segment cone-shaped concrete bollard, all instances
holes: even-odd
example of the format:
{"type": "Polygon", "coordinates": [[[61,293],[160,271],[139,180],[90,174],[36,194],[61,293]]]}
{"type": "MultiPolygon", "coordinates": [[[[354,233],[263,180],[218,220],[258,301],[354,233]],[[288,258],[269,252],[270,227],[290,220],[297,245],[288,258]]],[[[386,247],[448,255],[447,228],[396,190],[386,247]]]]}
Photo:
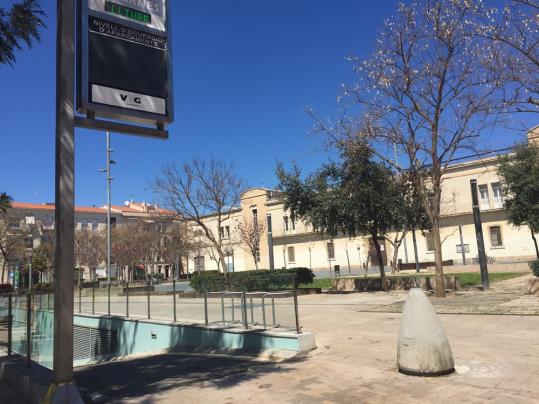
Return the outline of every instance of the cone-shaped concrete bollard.
{"type": "Polygon", "coordinates": [[[450,345],[436,313],[429,300],[420,288],[415,287],[410,289],[403,311],[400,326],[398,342],[398,367],[400,372],[410,375],[425,376],[436,376],[448,374],[454,371],[454,361],[450,345]]]}

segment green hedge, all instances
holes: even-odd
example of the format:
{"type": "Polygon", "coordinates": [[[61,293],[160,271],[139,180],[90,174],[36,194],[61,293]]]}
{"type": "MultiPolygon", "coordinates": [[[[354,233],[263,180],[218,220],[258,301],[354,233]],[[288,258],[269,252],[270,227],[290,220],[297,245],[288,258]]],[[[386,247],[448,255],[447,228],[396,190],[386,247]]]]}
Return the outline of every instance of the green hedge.
{"type": "Polygon", "coordinates": [[[195,272],[190,279],[190,286],[197,292],[227,291],[268,291],[290,289],[295,279],[296,287],[302,284],[308,284],[312,283],[315,275],[309,268],[298,267],[300,268],[281,269],[275,270],[260,270],[228,273],[225,279],[224,274],[218,271],[209,271],[195,272]]]}
{"type": "Polygon", "coordinates": [[[534,261],[529,264],[532,271],[536,277],[539,277],[539,260],[535,260],[537,261],[534,261]]]}

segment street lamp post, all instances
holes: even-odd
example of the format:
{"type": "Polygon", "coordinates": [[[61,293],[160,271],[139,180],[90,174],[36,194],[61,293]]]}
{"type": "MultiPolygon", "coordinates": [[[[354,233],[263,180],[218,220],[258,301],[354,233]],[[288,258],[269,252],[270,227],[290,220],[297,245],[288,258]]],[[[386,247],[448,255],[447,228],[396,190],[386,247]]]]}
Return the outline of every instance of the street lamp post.
{"type": "Polygon", "coordinates": [[[116,164],[116,162],[111,159],[111,155],[112,151],[110,144],[110,133],[108,130],[106,133],[106,169],[101,169],[98,171],[106,173],[107,187],[107,258],[107,262],[108,304],[108,314],[110,317],[111,311],[111,182],[114,178],[111,175],[111,164],[116,164]]]}

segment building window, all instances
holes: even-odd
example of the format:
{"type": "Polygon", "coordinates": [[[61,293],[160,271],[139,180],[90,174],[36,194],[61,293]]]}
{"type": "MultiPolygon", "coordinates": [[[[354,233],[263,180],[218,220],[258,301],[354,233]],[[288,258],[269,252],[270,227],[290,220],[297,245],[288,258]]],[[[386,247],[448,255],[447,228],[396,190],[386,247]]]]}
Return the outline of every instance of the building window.
{"type": "Polygon", "coordinates": [[[13,229],[19,229],[21,228],[21,224],[20,220],[16,219],[15,219],[11,221],[10,226],[13,229]]]}
{"type": "Polygon", "coordinates": [[[296,226],[295,227],[296,221],[295,215],[291,215],[291,220],[292,230],[295,230],[296,226]]]}
{"type": "Polygon", "coordinates": [[[25,237],[24,242],[25,249],[26,248],[33,248],[33,238],[31,237],[25,237]]]}
{"type": "Polygon", "coordinates": [[[491,183],[493,195],[494,208],[502,208],[503,206],[503,199],[501,183],[499,183],[501,182],[491,183]]]}
{"type": "Polygon", "coordinates": [[[327,246],[328,259],[335,259],[335,255],[334,244],[333,242],[329,242],[328,241],[327,246]]]}
{"type": "Polygon", "coordinates": [[[490,239],[491,243],[491,247],[496,248],[503,247],[503,242],[502,238],[501,227],[499,226],[491,226],[489,229],[490,239]]]}
{"type": "Polygon", "coordinates": [[[489,187],[485,184],[478,186],[480,197],[480,205],[481,209],[489,209],[490,207],[488,188],[489,187]]]}
{"type": "Polygon", "coordinates": [[[289,246],[291,247],[288,247],[288,260],[290,263],[294,263],[295,261],[295,250],[293,246],[289,246]]]}
{"type": "Polygon", "coordinates": [[[434,242],[433,235],[430,233],[426,233],[425,236],[427,251],[428,252],[433,252],[434,250],[434,242]]]}
{"type": "Polygon", "coordinates": [[[230,237],[230,227],[228,226],[224,226],[220,227],[220,235],[222,239],[229,239],[230,237]]]}
{"type": "Polygon", "coordinates": [[[256,223],[258,220],[258,214],[257,209],[252,209],[253,217],[253,221],[256,223]]]}
{"type": "Polygon", "coordinates": [[[289,225],[288,216],[284,216],[283,220],[284,218],[285,231],[288,231],[289,229],[289,225]]]}

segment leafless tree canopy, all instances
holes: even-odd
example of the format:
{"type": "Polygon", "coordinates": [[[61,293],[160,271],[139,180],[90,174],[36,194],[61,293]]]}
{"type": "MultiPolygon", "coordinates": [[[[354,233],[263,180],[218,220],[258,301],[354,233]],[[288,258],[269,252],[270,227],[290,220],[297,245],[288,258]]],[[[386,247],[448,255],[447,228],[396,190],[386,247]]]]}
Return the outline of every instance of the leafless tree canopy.
{"type": "Polygon", "coordinates": [[[378,38],[374,53],[366,60],[351,58],[357,78],[352,85],[344,85],[341,99],[346,106],[343,115],[335,125],[318,119],[315,129],[326,133],[331,141],[341,143],[354,142],[359,137],[368,141],[379,158],[399,170],[403,169],[413,173],[412,179],[432,225],[436,260],[437,296],[445,296],[440,236],[439,232],[442,177],[450,162],[462,151],[477,151],[480,137],[485,130],[495,125],[504,107],[502,87],[503,77],[501,72],[486,68],[487,62],[495,52],[493,42],[477,35],[478,17],[483,9],[482,1],[456,0],[418,0],[407,5],[401,4],[396,14],[386,22],[378,38]],[[398,155],[400,165],[395,162],[398,155]]]}
{"type": "Polygon", "coordinates": [[[9,260],[22,258],[24,254],[24,242],[27,232],[24,228],[19,227],[22,218],[16,216],[9,210],[4,211],[0,211],[0,252],[2,259],[2,271],[0,280],[0,284],[6,282],[7,273],[6,269],[9,260]],[[18,221],[19,225],[15,225],[18,221]]]}
{"type": "Polygon", "coordinates": [[[181,257],[187,257],[193,248],[192,232],[188,225],[185,221],[176,220],[177,218],[168,215],[164,216],[155,216],[149,221],[141,223],[145,233],[143,237],[145,246],[144,250],[146,251],[144,261],[149,264],[155,263],[173,265],[182,263],[181,257]]]}
{"type": "Polygon", "coordinates": [[[539,113],[539,2],[535,0],[506,0],[501,7],[493,7],[485,10],[480,15],[481,22],[477,28],[478,35],[492,41],[495,52],[488,65],[493,71],[501,72],[507,84],[505,90],[505,100],[513,110],[539,113]]]}
{"type": "Polygon", "coordinates": [[[135,221],[131,222],[123,223],[114,227],[112,231],[111,242],[111,249],[112,259],[119,268],[128,268],[128,272],[135,265],[141,262],[143,258],[142,249],[143,251],[144,237],[144,232],[139,221],[135,221]]]}
{"type": "Polygon", "coordinates": [[[153,183],[154,189],[166,207],[176,212],[183,220],[197,224],[203,231],[205,236],[209,243],[216,251],[222,271],[226,273],[226,268],[223,239],[220,229],[226,220],[230,218],[232,212],[239,206],[241,193],[244,189],[244,180],[237,175],[233,164],[212,158],[208,161],[197,159],[184,163],[181,167],[171,164],[164,167],[153,183]],[[209,224],[205,219],[209,214],[215,217],[215,226],[209,224]]]}
{"type": "Polygon", "coordinates": [[[92,276],[95,274],[95,269],[106,259],[106,250],[105,235],[101,232],[89,230],[77,230],[75,233],[75,259],[79,267],[84,266],[88,267],[92,276]]]}
{"type": "Polygon", "coordinates": [[[250,254],[253,259],[256,268],[258,271],[258,259],[260,252],[260,240],[266,229],[265,221],[253,218],[244,217],[242,222],[238,223],[236,227],[240,243],[240,247],[245,251],[250,254]]]}

